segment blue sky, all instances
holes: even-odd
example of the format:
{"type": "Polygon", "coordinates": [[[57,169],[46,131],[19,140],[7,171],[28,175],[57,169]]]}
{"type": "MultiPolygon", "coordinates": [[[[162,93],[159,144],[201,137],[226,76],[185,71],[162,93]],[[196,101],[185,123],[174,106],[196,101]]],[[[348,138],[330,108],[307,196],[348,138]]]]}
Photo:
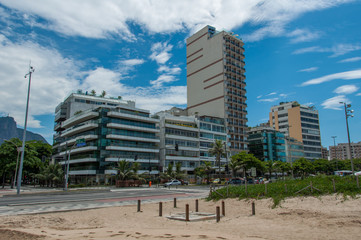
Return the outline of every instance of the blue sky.
{"type": "Polygon", "coordinates": [[[54,124],[54,109],[68,94],[79,89],[85,91],[95,89],[99,94],[103,89],[111,96],[120,96],[128,100],[135,100],[137,106],[154,112],[167,109],[173,106],[186,107],[186,54],[185,39],[206,25],[211,25],[220,30],[232,31],[245,41],[247,95],[249,127],[267,121],[270,107],[282,101],[297,101],[302,104],[313,105],[319,110],[322,142],[324,146],[334,145],[331,136],[337,136],[336,143],[347,142],[345,118],[340,100],[351,104],[355,117],[349,119],[351,141],[361,142],[361,19],[359,15],[361,8],[361,1],[345,0],[295,0],[283,1],[231,0],[169,1],[163,0],[153,1],[147,0],[127,1],[105,0],[101,1],[91,0],[86,1],[56,0],[52,1],[0,0],[0,114],[13,116],[19,125],[23,126],[27,86],[26,74],[30,61],[36,70],[34,74],[31,89],[29,125],[30,130],[42,134],[51,144],[54,124]]]}

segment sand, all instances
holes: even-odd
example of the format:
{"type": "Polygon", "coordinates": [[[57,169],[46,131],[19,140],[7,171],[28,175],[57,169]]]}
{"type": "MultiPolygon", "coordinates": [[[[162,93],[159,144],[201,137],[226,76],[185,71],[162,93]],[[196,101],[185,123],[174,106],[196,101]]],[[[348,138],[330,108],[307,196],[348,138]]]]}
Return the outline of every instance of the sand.
{"type": "MultiPolygon", "coordinates": [[[[333,195],[320,198],[309,197],[305,198],[291,198],[284,201],[281,206],[273,209],[271,200],[255,200],[256,215],[252,216],[251,200],[225,199],[225,206],[226,214],[218,223],[214,220],[190,222],[171,220],[165,217],[169,215],[185,211],[185,204],[189,203],[190,211],[195,212],[195,200],[188,200],[178,201],[177,208],[173,208],[173,202],[163,202],[163,217],[159,217],[159,203],[142,204],[141,212],[137,212],[137,205],[55,213],[0,217],[0,239],[129,239],[171,239],[175,240],[198,239],[216,240],[225,239],[347,239],[361,239],[361,196],[355,199],[349,198],[346,202],[342,196],[333,195]]],[[[199,212],[215,213],[217,206],[221,206],[221,202],[210,202],[199,200],[199,212]]]]}

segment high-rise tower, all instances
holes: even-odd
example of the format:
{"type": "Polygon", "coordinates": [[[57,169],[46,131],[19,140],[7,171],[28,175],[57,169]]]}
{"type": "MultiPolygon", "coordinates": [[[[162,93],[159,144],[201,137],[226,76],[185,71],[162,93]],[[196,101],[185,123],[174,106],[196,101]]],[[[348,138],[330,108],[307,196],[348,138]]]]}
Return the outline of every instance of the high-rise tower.
{"type": "Polygon", "coordinates": [[[188,114],[204,115],[225,118],[227,137],[227,141],[231,151],[236,152],[247,149],[246,138],[247,116],[246,105],[245,74],[244,49],[243,47],[244,43],[232,33],[224,31],[217,32],[215,27],[207,26],[202,29],[187,39],[187,94],[188,114]]]}
{"type": "Polygon", "coordinates": [[[320,133],[319,118],[318,111],[312,107],[301,105],[298,102],[294,101],[292,102],[283,102],[276,106],[272,107],[269,117],[270,125],[287,136],[292,137],[302,142],[304,146],[304,150],[305,158],[312,159],[318,159],[322,157],[321,150],[321,140],[320,133]]]}

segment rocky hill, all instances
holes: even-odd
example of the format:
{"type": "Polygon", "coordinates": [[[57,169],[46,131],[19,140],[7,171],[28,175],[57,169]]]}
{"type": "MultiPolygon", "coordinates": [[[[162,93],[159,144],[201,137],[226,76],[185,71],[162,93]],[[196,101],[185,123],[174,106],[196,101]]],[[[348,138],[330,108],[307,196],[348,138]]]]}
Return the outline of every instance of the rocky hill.
{"type": "MultiPolygon", "coordinates": [[[[19,138],[21,141],[23,137],[23,129],[17,127],[15,120],[11,117],[0,117],[0,144],[4,143],[4,139],[19,138]]],[[[38,140],[47,143],[47,142],[44,137],[43,137],[39,134],[34,133],[29,131],[27,131],[26,136],[26,141],[34,140],[38,140]]]]}

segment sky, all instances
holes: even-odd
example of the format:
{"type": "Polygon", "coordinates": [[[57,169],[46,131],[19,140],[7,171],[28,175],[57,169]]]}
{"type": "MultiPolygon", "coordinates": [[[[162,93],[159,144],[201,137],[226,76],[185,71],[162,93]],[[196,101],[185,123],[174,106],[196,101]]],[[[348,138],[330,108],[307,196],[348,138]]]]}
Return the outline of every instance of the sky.
{"type": "Polygon", "coordinates": [[[33,0],[0,0],[0,116],[13,116],[20,127],[24,124],[28,79],[23,77],[32,65],[35,70],[32,76],[28,123],[28,129],[43,136],[52,144],[55,107],[72,92],[81,89],[85,92],[94,89],[99,94],[104,90],[112,97],[122,96],[124,100],[134,100],[138,108],[148,109],[152,113],[174,107],[187,107],[186,50],[185,40],[195,32],[208,25],[237,34],[245,42],[248,123],[251,127],[267,121],[270,108],[280,102],[293,101],[315,107],[319,113],[322,146],[334,145],[332,136],[336,136],[336,143],[347,143],[346,119],[342,101],[352,105],[354,118],[349,118],[350,135],[352,143],[361,141],[361,0],[355,0],[197,0],[136,0],[86,0],[33,0]]]}

